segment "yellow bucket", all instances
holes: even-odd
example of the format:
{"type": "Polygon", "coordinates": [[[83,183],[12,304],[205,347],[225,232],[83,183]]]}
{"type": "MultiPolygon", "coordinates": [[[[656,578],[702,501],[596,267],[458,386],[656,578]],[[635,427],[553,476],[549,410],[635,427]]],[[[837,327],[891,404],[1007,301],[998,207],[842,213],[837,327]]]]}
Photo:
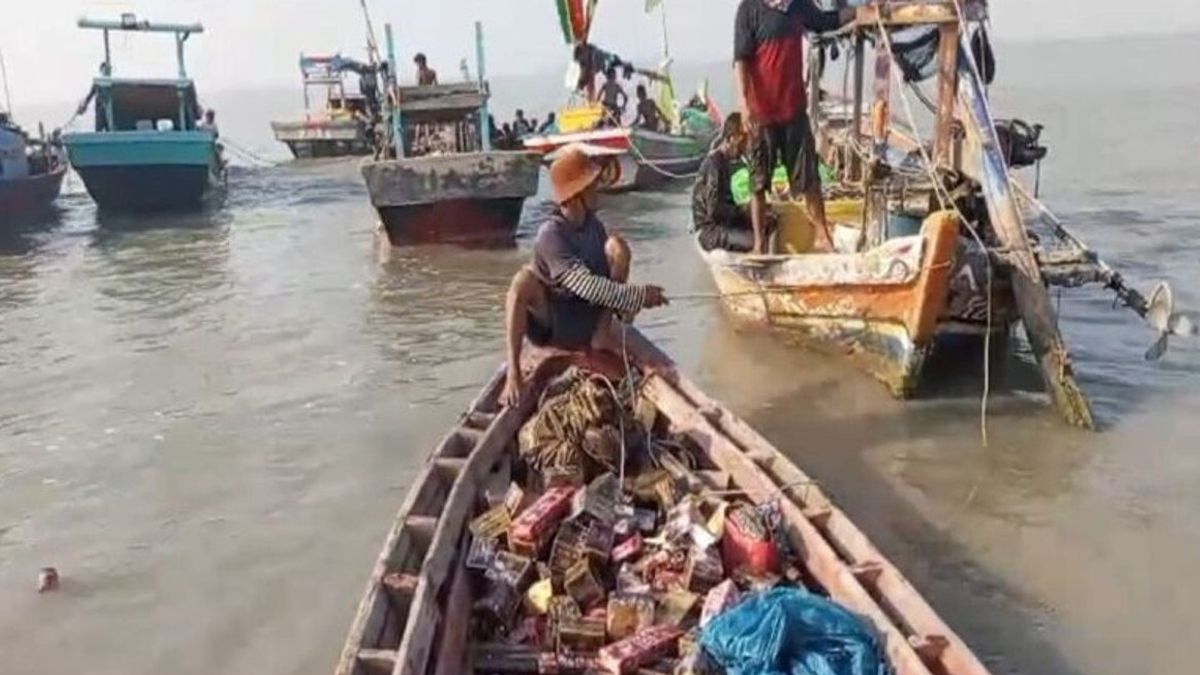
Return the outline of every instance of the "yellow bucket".
{"type": "MultiPolygon", "coordinates": [[[[785,254],[798,254],[812,252],[816,239],[816,232],[803,201],[774,202],[770,205],[778,216],[778,233],[777,242],[779,252],[785,254]]],[[[839,199],[826,202],[826,217],[831,227],[844,223],[848,225],[857,226],[861,223],[864,209],[863,201],[857,199],[839,199]]]]}
{"type": "Polygon", "coordinates": [[[603,117],[604,110],[600,103],[588,106],[562,108],[557,115],[557,123],[560,133],[567,134],[593,130],[603,117]]]}

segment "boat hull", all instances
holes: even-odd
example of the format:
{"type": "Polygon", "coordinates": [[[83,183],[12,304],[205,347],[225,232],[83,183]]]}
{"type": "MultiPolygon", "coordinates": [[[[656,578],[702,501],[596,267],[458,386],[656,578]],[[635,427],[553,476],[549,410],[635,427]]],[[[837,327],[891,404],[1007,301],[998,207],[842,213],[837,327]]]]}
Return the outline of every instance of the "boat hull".
{"type": "Polygon", "coordinates": [[[608,192],[622,192],[659,187],[678,179],[687,179],[694,176],[707,153],[712,137],[664,134],[640,129],[616,128],[532,138],[524,142],[528,149],[549,155],[568,145],[581,144],[591,156],[615,158],[617,170],[614,180],[603,189],[608,192]]]}
{"type": "Polygon", "coordinates": [[[524,385],[518,406],[502,407],[498,400],[506,378],[502,368],[433,451],[422,471],[418,473],[376,560],[335,670],[335,675],[384,675],[388,673],[471,673],[471,627],[474,578],[464,561],[470,541],[468,524],[488,485],[508,486],[516,460],[515,437],[534,409],[550,381],[569,367],[577,365],[617,380],[630,368],[641,373],[640,394],[657,421],[692,440],[702,451],[702,469],[691,475],[702,490],[742,495],[755,504],[772,503],[781,515],[780,532],[786,537],[808,586],[862,618],[878,633],[891,672],[901,675],[987,675],[988,670],[902,574],[828,496],[816,482],[730,410],[705,395],[638,331],[627,331],[624,354],[572,354],[542,350],[526,351],[524,385]],[[935,637],[937,649],[923,648],[932,641],[935,637]]]}
{"type": "Polygon", "coordinates": [[[83,180],[89,194],[101,210],[109,211],[160,211],[197,209],[202,205],[204,197],[220,170],[214,134],[202,131],[186,132],[121,132],[73,134],[63,138],[71,163],[83,180]]]}
{"type": "Polygon", "coordinates": [[[64,177],[68,169],[64,165],[51,172],[14,180],[0,181],[0,217],[9,218],[19,218],[35,216],[47,212],[60,193],[64,177]]]}
{"type": "Polygon", "coordinates": [[[330,158],[371,155],[373,148],[362,125],[354,120],[315,120],[313,121],[298,121],[272,122],[272,127],[276,140],[287,145],[293,156],[298,159],[330,158]]]}
{"type": "Polygon", "coordinates": [[[397,246],[427,243],[451,243],[469,245],[506,245],[514,242],[524,200],[536,193],[541,165],[539,154],[524,152],[487,152],[366,162],[362,169],[372,203],[376,209],[391,244],[397,246]]]}
{"type": "Polygon", "coordinates": [[[925,361],[934,345],[940,318],[946,313],[951,276],[958,250],[958,226],[952,215],[943,213],[929,217],[919,236],[894,239],[865,254],[805,254],[778,256],[746,256],[717,251],[703,253],[728,312],[742,323],[771,328],[800,339],[806,345],[846,355],[885,384],[895,396],[905,398],[915,394],[925,361]]]}

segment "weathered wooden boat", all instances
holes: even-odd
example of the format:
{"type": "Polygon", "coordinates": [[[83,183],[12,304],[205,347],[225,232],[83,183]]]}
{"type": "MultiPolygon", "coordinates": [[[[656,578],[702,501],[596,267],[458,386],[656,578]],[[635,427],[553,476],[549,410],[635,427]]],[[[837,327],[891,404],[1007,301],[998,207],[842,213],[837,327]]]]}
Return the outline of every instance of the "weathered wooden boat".
{"type": "Polygon", "coordinates": [[[67,166],[57,146],[42,139],[27,141],[27,135],[12,123],[8,113],[0,111],[0,224],[9,224],[46,213],[60,193],[67,166]]]}
{"type": "MultiPolygon", "coordinates": [[[[1193,333],[1192,322],[1174,312],[1169,290],[1146,298],[1124,284],[1124,280],[1063,226],[1015,176],[1015,168],[1038,165],[1047,152],[1039,143],[1040,128],[1014,120],[994,120],[985,90],[993,65],[985,31],[986,3],[976,0],[873,1],[859,7],[855,21],[840,33],[812,40],[809,108],[826,161],[838,175],[827,187],[827,200],[837,196],[859,206],[852,218],[831,216],[840,255],[868,256],[911,238],[913,224],[950,217],[960,233],[951,260],[939,262],[950,269],[950,290],[940,311],[936,339],[909,332],[912,348],[927,355],[937,349],[942,337],[982,335],[1005,347],[1010,330],[1020,321],[1053,403],[1071,425],[1095,427],[1090,404],[1078,385],[1046,286],[1098,282],[1115,291],[1120,301],[1151,321],[1164,347],[1167,335],[1193,333]],[[822,64],[831,63],[834,44],[846,57],[843,81],[853,88],[839,97],[820,90],[822,64]],[[892,113],[893,90],[910,91],[927,104],[931,117],[924,125],[913,118],[912,106],[904,99],[905,122],[892,113]],[[880,45],[873,55],[873,101],[867,97],[867,42],[880,45]],[[931,101],[918,87],[923,79],[936,79],[937,93],[931,101]],[[917,128],[933,128],[933,139],[921,140],[917,128]]],[[[872,304],[880,289],[857,284],[843,285],[829,273],[816,284],[831,291],[828,303],[812,304],[793,300],[814,292],[810,284],[791,283],[785,268],[819,269],[821,255],[804,248],[806,240],[788,255],[762,259],[744,258],[746,265],[714,265],[725,304],[738,313],[770,318],[773,325],[827,325],[830,305],[844,308],[847,314],[832,321],[839,329],[817,331],[820,341],[884,357],[869,360],[869,367],[898,394],[910,394],[920,376],[922,358],[914,358],[907,349],[880,350],[879,324],[890,320],[872,304]]],[[[928,295],[911,295],[891,313],[925,313],[928,295]]],[[[782,246],[792,245],[785,233],[782,246]]]]}
{"type": "Polygon", "coordinates": [[[193,209],[201,206],[206,193],[221,182],[224,169],[214,129],[203,128],[195,85],[187,75],[183,54],[184,44],[191,35],[204,32],[201,24],[157,24],[126,14],[116,21],[81,19],[78,26],[104,32],[105,56],[100,75],[94,80],[89,98],[95,100],[95,132],[71,132],[62,137],[72,166],[81,177],[90,195],[102,210],[135,211],[193,209]],[[111,31],[173,34],[176,45],[178,75],[176,79],[113,79],[109,35],[111,31]]]}
{"type": "Polygon", "coordinates": [[[492,150],[487,128],[490,91],[484,75],[482,26],[476,24],[479,81],[435,86],[399,87],[395,80],[396,66],[389,25],[387,29],[390,64],[386,110],[391,124],[379,150],[383,158],[364,163],[362,170],[371,199],[392,246],[436,242],[476,245],[512,244],[525,199],[536,194],[541,164],[539,155],[529,152],[492,150]]]}
{"type": "MultiPolygon", "coordinates": [[[[576,99],[557,112],[557,129],[555,133],[527,138],[524,142],[526,148],[550,156],[567,145],[582,146],[590,156],[613,158],[615,173],[602,189],[607,192],[620,192],[657,187],[674,180],[693,178],[709,149],[721,122],[720,114],[708,98],[707,87],[683,107],[676,101],[673,82],[669,72],[671,61],[667,53],[660,68],[650,70],[637,68],[589,45],[588,40],[594,14],[598,3],[579,0],[556,2],[566,42],[576,50],[585,49],[602,53],[616,70],[642,77],[647,83],[649,96],[656,101],[665,118],[663,131],[623,125],[605,119],[605,111],[599,102],[576,99]]],[[[573,88],[579,77],[569,77],[573,88]]],[[[665,4],[658,3],[659,9],[665,13],[665,4]]]]}
{"type": "MultiPolygon", "coordinates": [[[[515,435],[534,409],[546,384],[570,365],[581,365],[617,377],[626,372],[620,355],[575,355],[544,351],[529,354],[524,370],[529,374],[519,407],[501,408],[497,401],[505,378],[498,372],[431,455],[404,502],[375,564],[335,672],[339,675],[460,673],[473,672],[468,633],[472,594],[465,562],[469,517],[490,479],[514,462],[515,435]]],[[[811,479],[753,429],[679,373],[670,360],[639,333],[631,328],[626,338],[629,367],[641,374],[641,392],[664,424],[693,440],[703,451],[703,474],[715,490],[743,493],[754,504],[779,499],[787,537],[800,558],[806,584],[865,619],[879,634],[888,661],[898,675],[983,675],[988,670],[905,578],[811,479]]]]}
{"type": "Polygon", "coordinates": [[[293,156],[298,159],[324,158],[371,155],[374,149],[373,132],[373,120],[378,114],[376,87],[373,86],[377,71],[373,66],[343,57],[339,54],[331,56],[311,56],[301,55],[300,60],[305,111],[303,119],[270,122],[276,140],[287,145],[293,156]],[[357,73],[364,84],[362,93],[346,93],[345,78],[348,72],[357,73]],[[313,92],[320,96],[319,108],[314,109],[313,92]]]}

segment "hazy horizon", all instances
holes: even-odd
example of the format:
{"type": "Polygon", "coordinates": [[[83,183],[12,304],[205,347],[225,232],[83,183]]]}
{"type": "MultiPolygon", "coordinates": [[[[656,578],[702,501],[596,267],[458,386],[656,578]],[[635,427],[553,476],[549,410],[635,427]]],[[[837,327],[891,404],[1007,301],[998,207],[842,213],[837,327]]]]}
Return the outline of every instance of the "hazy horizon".
{"type": "MultiPolygon", "coordinates": [[[[358,57],[365,52],[365,29],[358,0],[295,0],[285,5],[241,0],[142,0],[138,2],[46,0],[6,9],[6,20],[0,23],[0,50],[5,58],[13,107],[41,107],[78,100],[86,91],[104,52],[99,33],[76,28],[79,16],[114,17],[127,10],[156,21],[204,21],[206,33],[191,37],[187,52],[189,73],[204,91],[217,92],[298,86],[298,54],[339,52],[358,57]]],[[[474,72],[474,20],[485,22],[489,77],[561,73],[568,56],[550,0],[461,0],[457,2],[375,1],[369,3],[380,39],[385,21],[394,24],[399,61],[407,67],[413,52],[424,51],[446,79],[455,79],[464,56],[474,72]]],[[[1006,0],[992,4],[993,31],[999,41],[1018,43],[1052,40],[1200,33],[1200,5],[1192,0],[1161,0],[1130,15],[1123,3],[1097,0],[1057,0],[1051,7],[1038,0],[1006,0]]],[[[678,64],[717,64],[727,58],[735,0],[666,0],[671,53],[678,64]]],[[[643,13],[644,0],[609,0],[601,2],[594,30],[595,41],[636,62],[656,61],[662,57],[662,18],[643,13]]],[[[113,54],[117,75],[156,76],[174,75],[174,52],[169,35],[113,35],[113,54]]]]}

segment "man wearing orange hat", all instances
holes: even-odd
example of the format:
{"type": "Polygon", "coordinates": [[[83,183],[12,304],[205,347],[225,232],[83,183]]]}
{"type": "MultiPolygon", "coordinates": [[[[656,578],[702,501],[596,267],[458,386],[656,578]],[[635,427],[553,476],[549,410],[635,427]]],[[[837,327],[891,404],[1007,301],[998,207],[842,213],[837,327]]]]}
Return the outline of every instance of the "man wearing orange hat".
{"type": "Polygon", "coordinates": [[[531,263],[516,273],[505,301],[508,356],[507,381],[501,400],[506,406],[517,403],[523,382],[519,359],[526,336],[535,345],[574,350],[593,349],[615,351],[620,348],[620,331],[616,315],[631,316],[643,310],[668,304],[662,287],[628,284],[631,256],[628,244],[618,235],[610,235],[594,212],[595,192],[604,170],[579,147],[566,147],[549,169],[557,209],[539,229],[531,263]]]}

